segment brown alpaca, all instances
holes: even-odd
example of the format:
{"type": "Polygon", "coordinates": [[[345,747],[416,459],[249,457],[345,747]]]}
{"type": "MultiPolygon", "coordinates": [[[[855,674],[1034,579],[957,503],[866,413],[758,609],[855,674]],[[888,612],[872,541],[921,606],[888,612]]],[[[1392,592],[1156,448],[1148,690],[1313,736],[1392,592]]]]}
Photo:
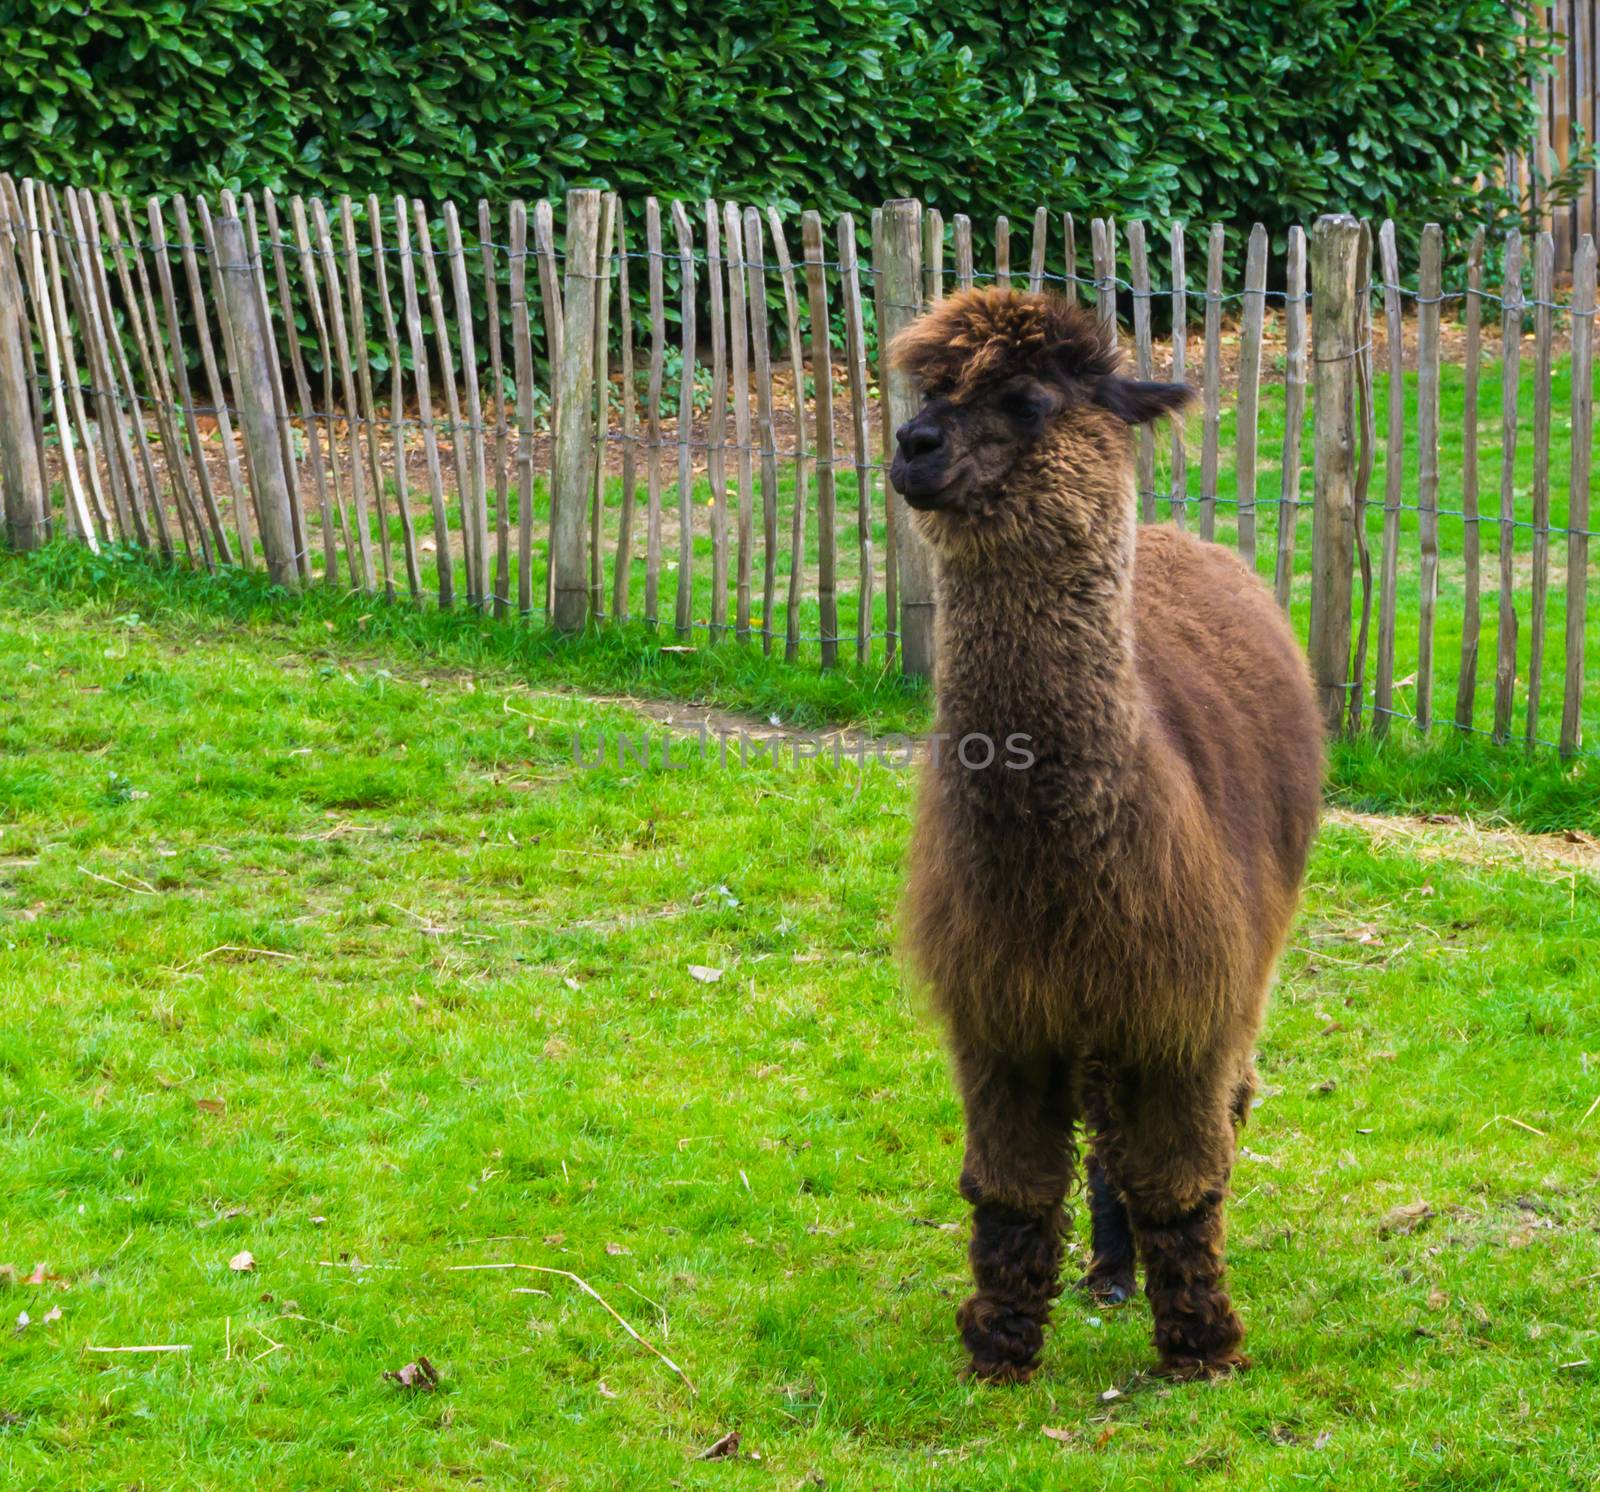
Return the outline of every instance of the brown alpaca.
{"type": "Polygon", "coordinates": [[[1270,595],[1232,554],[1170,528],[1137,528],[1129,427],[1183,406],[1188,388],[1120,378],[1117,353],[1092,316],[1056,298],[988,289],[950,297],[899,337],[892,356],[925,390],[924,410],[900,429],[892,477],[939,560],[938,729],[952,743],[983,736],[997,745],[990,765],[972,769],[949,746],[923,779],[905,909],[910,951],[948,1028],[968,1128],[961,1191],[974,1207],[969,1255],[977,1289],[957,1313],[974,1376],[1020,1382],[1033,1372],[1059,1278],[1064,1199],[1073,1175],[1075,1125],[1086,1127],[1093,1256],[1083,1287],[1113,1303],[1132,1294],[1136,1251],[1143,1265],[1162,1373],[1193,1378],[1241,1366],[1242,1327],[1224,1290],[1223,1210],[1239,1123],[1253,1094],[1253,1051],[1275,961],[1291,921],[1320,806],[1321,730],[1305,663],[1270,595]]]}

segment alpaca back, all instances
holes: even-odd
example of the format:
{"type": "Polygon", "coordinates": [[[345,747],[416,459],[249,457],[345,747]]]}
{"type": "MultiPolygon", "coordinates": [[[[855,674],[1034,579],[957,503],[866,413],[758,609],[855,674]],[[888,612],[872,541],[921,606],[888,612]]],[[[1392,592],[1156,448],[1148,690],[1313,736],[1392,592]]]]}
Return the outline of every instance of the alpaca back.
{"type": "Polygon", "coordinates": [[[1139,529],[1133,570],[1136,664],[1155,722],[1174,761],[1185,765],[1201,803],[1258,895],[1279,892],[1292,896],[1301,879],[1319,814],[1322,771],[1321,724],[1306,661],[1271,593],[1234,553],[1166,526],[1139,529]]]}

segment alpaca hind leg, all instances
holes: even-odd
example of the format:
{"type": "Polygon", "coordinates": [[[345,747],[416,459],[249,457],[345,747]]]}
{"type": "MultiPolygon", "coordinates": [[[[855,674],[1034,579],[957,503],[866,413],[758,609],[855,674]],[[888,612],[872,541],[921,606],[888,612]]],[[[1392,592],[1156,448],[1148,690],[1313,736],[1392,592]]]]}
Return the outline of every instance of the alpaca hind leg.
{"type": "Polygon", "coordinates": [[[1245,1333],[1226,1290],[1223,1205],[1233,1161],[1235,1086],[1232,1073],[1141,1071],[1116,1095],[1113,1124],[1103,1138],[1113,1158],[1112,1169],[1125,1198],[1144,1268],[1146,1294],[1152,1309],[1159,1375],[1182,1379],[1210,1377],[1249,1365],[1239,1349],[1245,1333]]]}
{"type": "Polygon", "coordinates": [[[1092,1148],[1085,1169],[1087,1197],[1091,1223],[1091,1261],[1087,1272],[1078,1282],[1078,1287],[1108,1305],[1120,1305],[1132,1297],[1136,1288],[1136,1245],[1127,1209],[1111,1171],[1107,1151],[1113,1147],[1104,1142],[1112,1126],[1109,1104],[1110,1073],[1103,1059],[1092,1055],[1085,1065],[1083,1085],[1084,1118],[1092,1148]]]}
{"type": "Polygon", "coordinates": [[[1085,1166],[1087,1198],[1091,1222],[1091,1260],[1087,1272],[1077,1283],[1080,1288],[1106,1305],[1120,1305],[1131,1299],[1136,1289],[1136,1245],[1127,1209],[1098,1153],[1091,1153],[1085,1166]]]}
{"type": "Polygon", "coordinates": [[[971,1048],[956,1051],[956,1063],[967,1116],[967,1146],[960,1190],[974,1208],[969,1257],[976,1290],[958,1309],[957,1320],[970,1360],[968,1374],[994,1383],[1025,1382],[1035,1369],[1054,1298],[1058,1294],[1063,1225],[1062,1204],[1073,1171],[1072,1120],[1065,1062],[1052,1054],[1024,1060],[971,1048]]]}

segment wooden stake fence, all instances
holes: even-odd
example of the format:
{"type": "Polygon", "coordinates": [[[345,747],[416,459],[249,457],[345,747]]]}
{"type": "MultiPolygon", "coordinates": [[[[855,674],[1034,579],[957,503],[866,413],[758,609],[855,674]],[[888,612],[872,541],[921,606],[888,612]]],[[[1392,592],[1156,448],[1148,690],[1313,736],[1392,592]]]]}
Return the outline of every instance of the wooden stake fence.
{"type": "Polygon", "coordinates": [[[677,646],[748,645],[822,663],[934,673],[935,566],[887,473],[896,428],[918,408],[918,392],[885,365],[891,336],[950,290],[976,284],[1053,292],[1090,305],[1110,333],[1125,316],[1134,375],[1198,379],[1202,403],[1191,427],[1137,431],[1129,441],[1139,513],[1235,546],[1303,631],[1328,722],[1435,731],[1436,697],[1452,685],[1454,729],[1579,752],[1593,709],[1589,542],[1595,259],[1592,238],[1578,238],[1569,293],[1558,240],[1492,236],[1450,246],[1439,229],[1371,225],[1377,268],[1363,268],[1367,226],[1324,218],[1309,243],[1298,226],[1275,244],[1261,227],[1231,243],[1225,229],[1034,213],[999,222],[976,243],[972,219],[896,200],[862,222],[719,200],[689,204],[574,190],[563,205],[289,199],[142,202],[0,178],[0,477],[7,545],[25,551],[60,533],[89,545],[131,544],[196,567],[257,566],[286,590],[316,580],[386,599],[532,616],[567,632],[635,617],[677,646]],[[1481,513],[1478,399],[1487,342],[1500,386],[1499,503],[1481,513]],[[1374,362],[1381,362],[1383,495],[1367,504],[1374,362]],[[1568,338],[1571,351],[1571,438],[1555,406],[1568,338]],[[1493,651],[1493,709],[1481,719],[1477,675],[1493,651]],[[1458,389],[1466,414],[1445,428],[1445,391],[1458,389]],[[1522,337],[1530,331],[1531,398],[1521,394],[1522,337]],[[1493,605],[1494,642],[1485,645],[1481,611],[1493,605]]]}

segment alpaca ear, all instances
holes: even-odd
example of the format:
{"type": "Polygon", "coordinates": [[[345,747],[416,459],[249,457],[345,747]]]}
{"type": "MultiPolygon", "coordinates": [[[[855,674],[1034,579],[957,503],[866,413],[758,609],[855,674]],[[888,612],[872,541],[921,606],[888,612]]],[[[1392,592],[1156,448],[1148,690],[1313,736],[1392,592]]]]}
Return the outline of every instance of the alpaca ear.
{"type": "Polygon", "coordinates": [[[1193,400],[1196,392],[1185,383],[1149,382],[1109,375],[1096,380],[1091,397],[1093,401],[1129,425],[1137,425],[1147,423],[1167,414],[1179,412],[1193,400]]]}

